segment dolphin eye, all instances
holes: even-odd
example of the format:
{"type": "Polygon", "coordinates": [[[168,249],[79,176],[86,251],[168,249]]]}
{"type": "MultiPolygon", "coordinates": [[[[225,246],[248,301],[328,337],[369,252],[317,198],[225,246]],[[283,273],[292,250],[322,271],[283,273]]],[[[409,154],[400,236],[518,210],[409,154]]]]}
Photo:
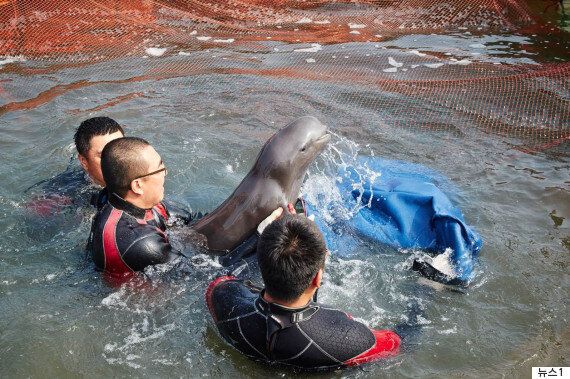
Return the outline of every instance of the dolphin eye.
{"type": "Polygon", "coordinates": [[[306,151],[306,146],[304,146],[299,150],[302,152],[306,151]]]}

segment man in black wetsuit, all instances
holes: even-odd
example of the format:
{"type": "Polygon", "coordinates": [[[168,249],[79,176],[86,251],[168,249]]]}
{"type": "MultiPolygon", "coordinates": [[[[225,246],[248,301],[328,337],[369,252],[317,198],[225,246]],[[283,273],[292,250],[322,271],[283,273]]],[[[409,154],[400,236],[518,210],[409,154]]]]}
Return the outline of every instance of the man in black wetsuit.
{"type": "Polygon", "coordinates": [[[166,222],[169,216],[166,206],[162,202],[164,195],[164,182],[167,171],[160,156],[148,142],[140,138],[132,137],[124,137],[108,143],[103,150],[101,164],[103,176],[109,195],[108,201],[100,210],[94,219],[89,243],[94,261],[98,269],[103,271],[114,279],[126,279],[136,271],[141,271],[149,265],[168,262],[180,254],[172,248],[166,235],[166,222]]]}
{"type": "Polygon", "coordinates": [[[101,188],[105,186],[100,163],[102,150],[108,142],[124,136],[124,130],[116,121],[108,117],[95,117],[83,121],[77,129],[74,136],[74,140],[78,155],[79,162],[82,169],[78,168],[74,162],[66,171],[48,180],[36,184],[32,188],[37,186],[41,188],[41,194],[36,195],[35,199],[28,204],[27,208],[33,210],[40,216],[48,216],[59,211],[66,205],[84,205],[91,204],[99,208],[106,200],[106,193],[100,193],[101,188]]]}
{"type": "Polygon", "coordinates": [[[314,223],[305,216],[288,214],[267,226],[260,237],[257,248],[258,261],[265,287],[262,291],[232,276],[223,276],[216,279],[209,285],[206,294],[206,302],[218,329],[223,338],[243,354],[258,360],[295,366],[307,369],[332,368],[357,365],[395,354],[399,351],[400,337],[392,331],[370,329],[344,312],[313,301],[314,296],[321,283],[327,251],[322,235],[314,223]]]}

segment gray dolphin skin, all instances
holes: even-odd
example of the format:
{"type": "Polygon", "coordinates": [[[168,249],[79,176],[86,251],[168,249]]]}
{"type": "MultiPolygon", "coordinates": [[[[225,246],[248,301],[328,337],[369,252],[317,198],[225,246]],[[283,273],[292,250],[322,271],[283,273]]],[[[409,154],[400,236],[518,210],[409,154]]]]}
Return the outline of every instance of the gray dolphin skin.
{"type": "Polygon", "coordinates": [[[213,211],[189,227],[207,238],[207,248],[213,253],[223,254],[231,250],[254,233],[259,223],[268,216],[274,210],[280,206],[286,207],[288,203],[294,203],[297,198],[308,167],[325,147],[330,139],[327,127],[314,117],[306,116],[296,120],[274,134],[265,144],[259,154],[253,167],[228,199],[213,211]]]}

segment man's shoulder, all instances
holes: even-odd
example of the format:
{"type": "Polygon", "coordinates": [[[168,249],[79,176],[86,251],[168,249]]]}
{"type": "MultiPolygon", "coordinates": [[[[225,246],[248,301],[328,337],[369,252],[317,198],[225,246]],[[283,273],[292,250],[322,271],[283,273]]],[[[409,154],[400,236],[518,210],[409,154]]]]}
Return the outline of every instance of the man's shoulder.
{"type": "Polygon", "coordinates": [[[145,220],[138,219],[126,211],[116,208],[110,203],[106,203],[99,211],[94,221],[93,236],[95,243],[93,248],[94,254],[105,255],[106,246],[114,249],[128,267],[134,271],[141,271],[147,266],[168,261],[170,246],[166,237],[157,227],[147,224],[145,220]]]}
{"type": "Polygon", "coordinates": [[[38,189],[42,192],[47,193],[68,194],[69,195],[79,192],[88,187],[91,187],[91,183],[84,171],[76,165],[70,164],[66,170],[48,179],[43,180],[32,185],[28,190],[38,189]]]}
{"type": "Polygon", "coordinates": [[[65,208],[70,206],[81,207],[88,207],[93,196],[98,190],[88,179],[82,169],[71,165],[66,171],[48,179],[35,183],[24,192],[30,197],[26,207],[40,216],[47,216],[62,212],[65,208]]]}
{"type": "Polygon", "coordinates": [[[259,289],[249,285],[243,281],[231,275],[224,275],[213,280],[209,285],[206,291],[206,302],[211,314],[214,318],[218,322],[237,317],[253,311],[255,299],[259,297],[259,289]]]}

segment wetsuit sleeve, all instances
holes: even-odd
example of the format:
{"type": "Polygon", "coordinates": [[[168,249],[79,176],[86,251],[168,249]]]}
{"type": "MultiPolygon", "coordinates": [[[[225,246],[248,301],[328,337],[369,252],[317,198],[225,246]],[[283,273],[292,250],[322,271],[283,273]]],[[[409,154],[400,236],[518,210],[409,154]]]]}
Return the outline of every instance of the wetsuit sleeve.
{"type": "Polygon", "coordinates": [[[217,321],[220,312],[217,308],[214,299],[214,292],[217,287],[224,282],[234,281],[238,279],[232,275],[224,275],[226,276],[221,276],[212,281],[208,286],[205,294],[205,298],[207,306],[214,320],[217,321]]]}
{"type": "Polygon", "coordinates": [[[170,201],[163,201],[162,205],[166,211],[167,216],[166,218],[167,222],[167,226],[180,225],[186,225],[193,221],[194,221],[204,216],[201,212],[194,212],[190,209],[186,209],[183,205],[170,201]]]}
{"type": "Polygon", "coordinates": [[[375,342],[373,346],[359,355],[344,362],[345,366],[353,366],[374,361],[378,359],[398,354],[401,341],[399,335],[390,330],[378,330],[370,329],[374,336],[375,342]]]}
{"type": "Polygon", "coordinates": [[[157,232],[150,232],[138,238],[129,246],[122,256],[124,262],[134,271],[142,271],[146,266],[169,262],[179,256],[178,252],[174,250],[164,235],[157,232]]]}

